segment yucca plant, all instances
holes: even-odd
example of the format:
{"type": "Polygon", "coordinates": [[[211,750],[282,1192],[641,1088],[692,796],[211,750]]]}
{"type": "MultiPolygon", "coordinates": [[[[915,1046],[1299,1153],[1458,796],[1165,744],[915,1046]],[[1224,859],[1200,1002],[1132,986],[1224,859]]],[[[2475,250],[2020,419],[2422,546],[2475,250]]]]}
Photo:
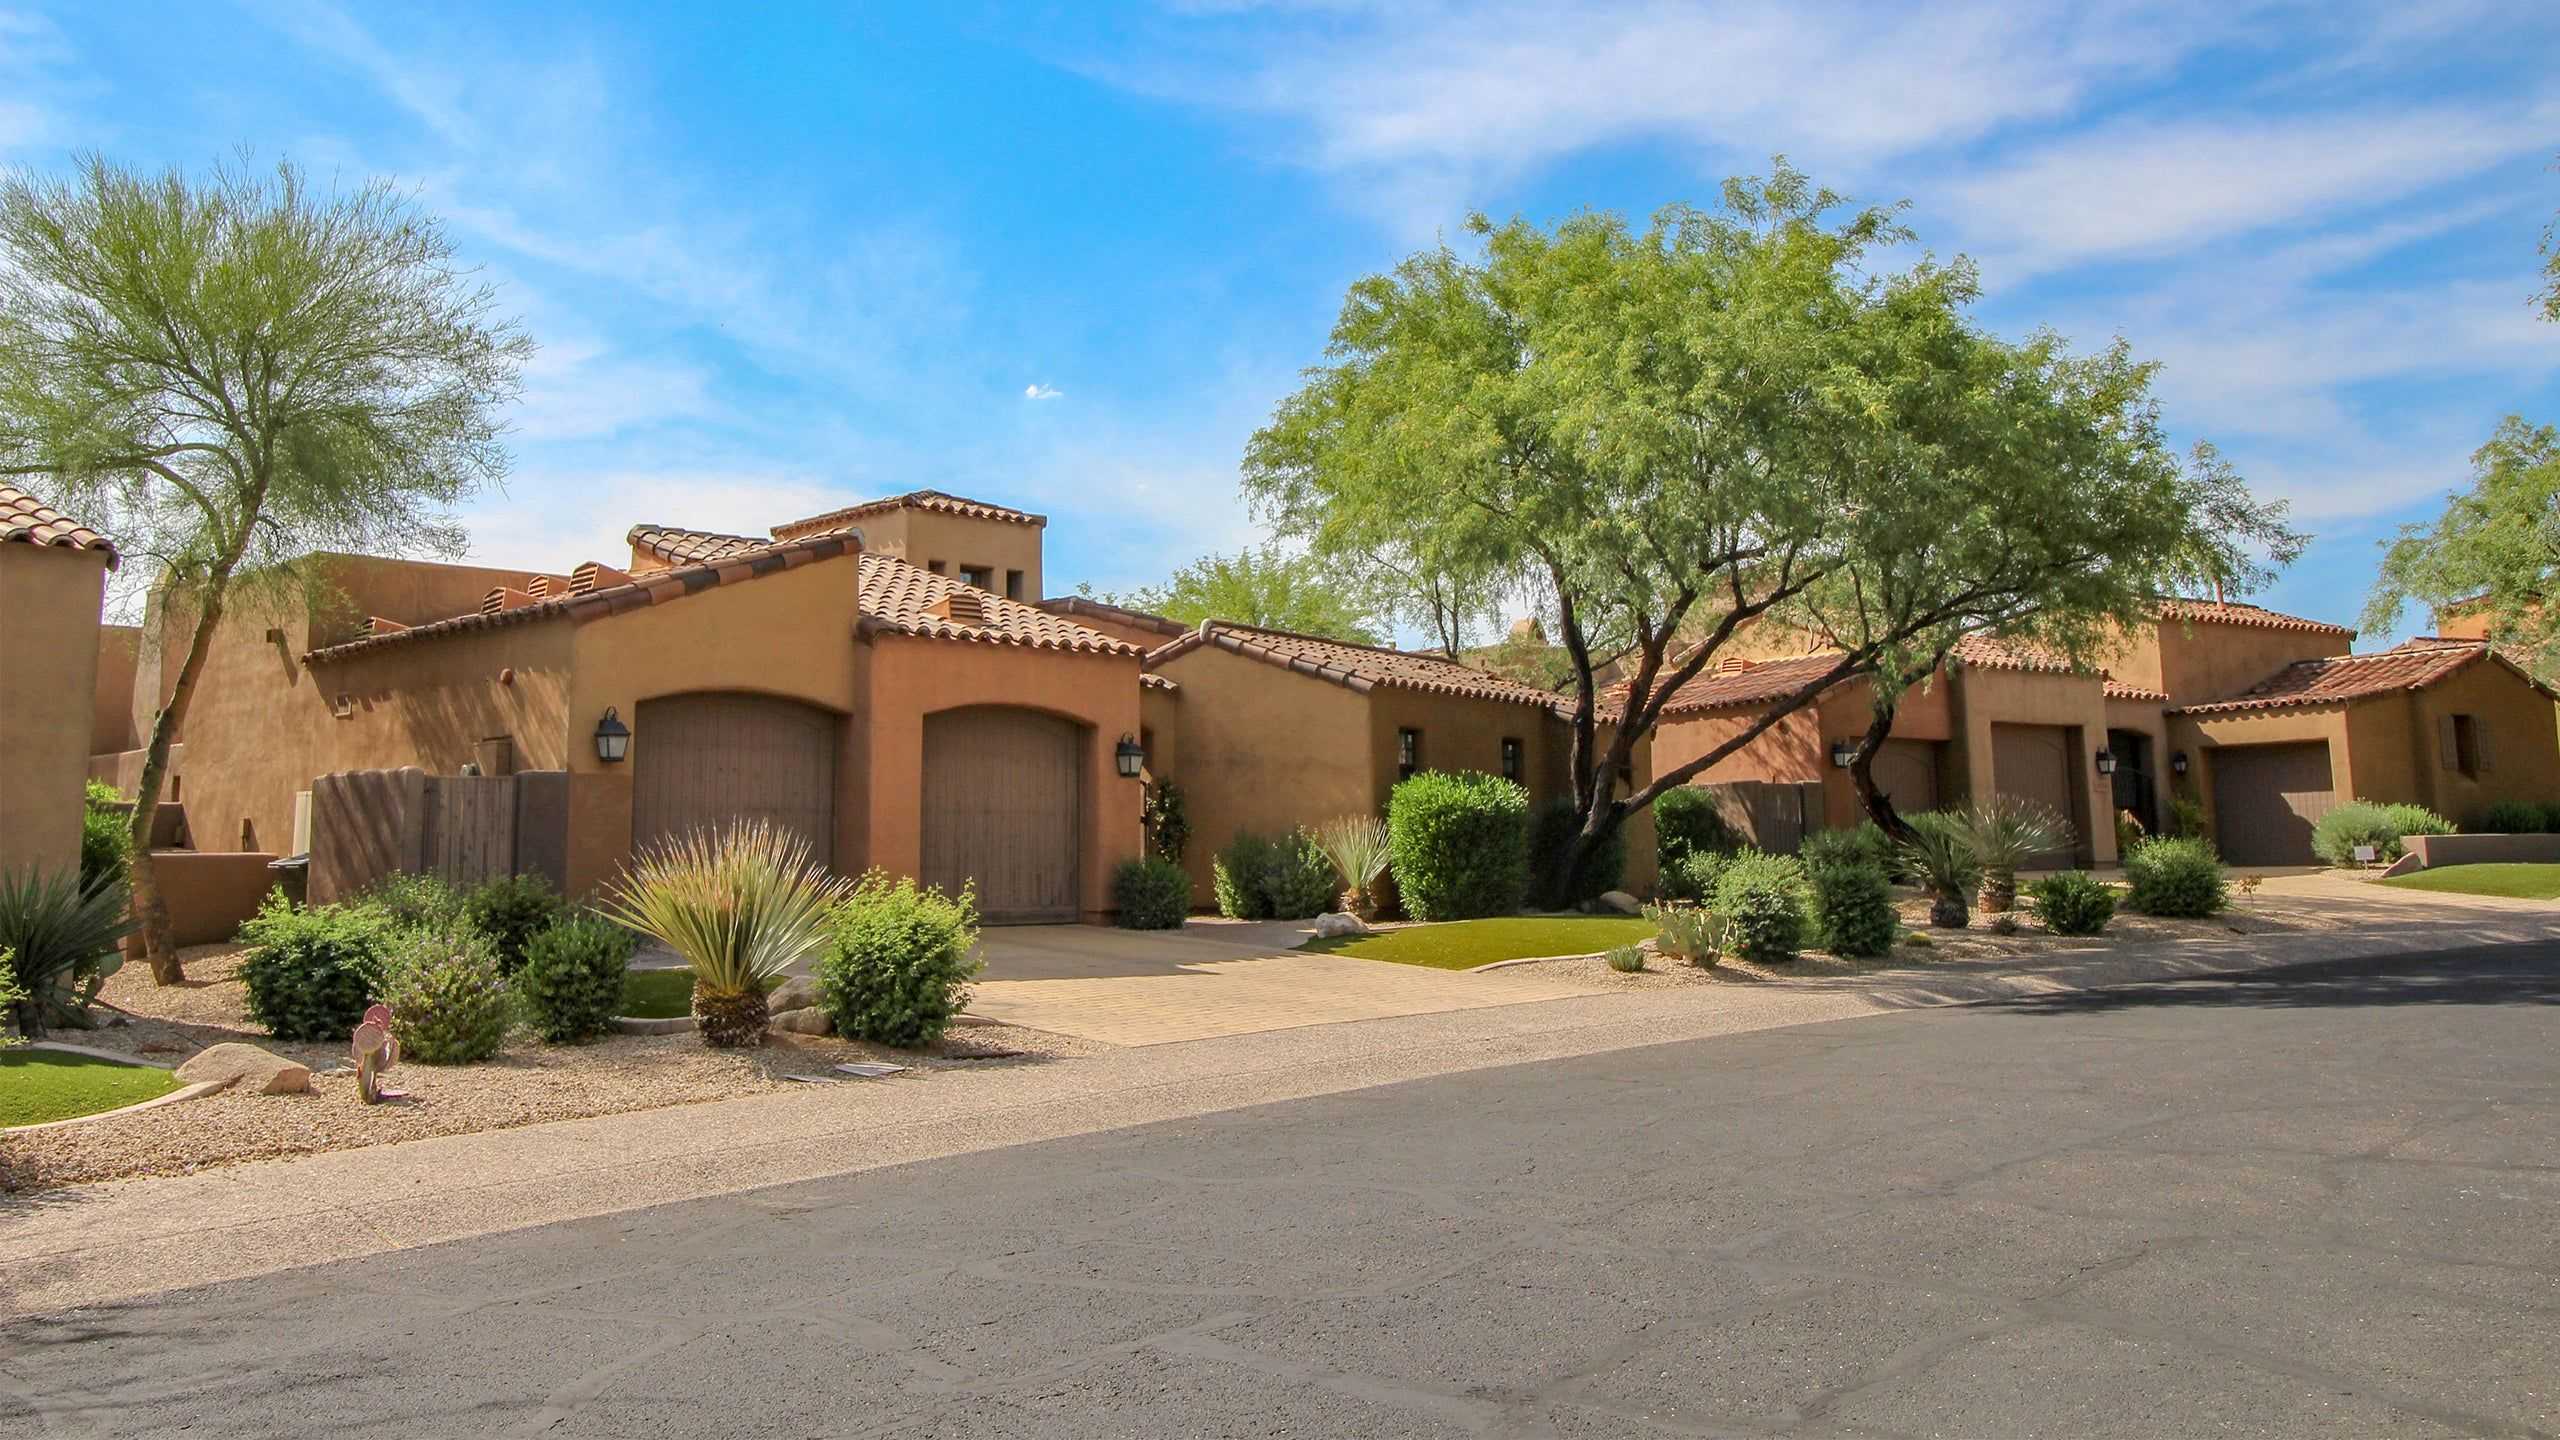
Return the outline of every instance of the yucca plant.
{"type": "Polygon", "coordinates": [[[1323,823],[1315,830],[1315,842],[1342,877],[1345,886],[1341,902],[1344,910],[1364,920],[1373,919],[1378,907],[1377,883],[1386,870],[1390,854],[1390,836],[1386,822],[1374,815],[1344,815],[1323,823]]]}
{"type": "Polygon", "coordinates": [[[0,951],[7,954],[17,996],[9,1006],[20,1035],[37,1040],[52,1026],[86,1025],[86,1013],[106,978],[123,965],[118,943],[134,928],[126,885],[110,874],[84,884],[77,872],[68,869],[41,874],[30,870],[0,875],[0,951]]]}
{"type": "Polygon", "coordinates": [[[2019,867],[2037,855],[2071,847],[2076,836],[2072,826],[2061,815],[2042,803],[1997,793],[1990,799],[1964,808],[1956,814],[1980,870],[1979,906],[1983,914],[2005,914],[2016,902],[2016,874],[2019,867]]]}
{"type": "Polygon", "coordinates": [[[1899,845],[1905,869],[1928,889],[1931,896],[1930,924],[1940,928],[1964,928],[1968,923],[1968,900],[1982,870],[1969,830],[1958,815],[1932,810],[1905,817],[1913,833],[1899,845]]]}
{"type": "Polygon", "coordinates": [[[706,1044],[723,1049],[761,1044],[769,1017],[766,992],[794,964],[821,950],[834,909],[852,890],[848,882],[813,865],[807,841],[760,820],[711,831],[690,832],[644,852],[627,871],[602,908],[614,921],[662,942],[690,964],[695,976],[692,1010],[706,1044]]]}

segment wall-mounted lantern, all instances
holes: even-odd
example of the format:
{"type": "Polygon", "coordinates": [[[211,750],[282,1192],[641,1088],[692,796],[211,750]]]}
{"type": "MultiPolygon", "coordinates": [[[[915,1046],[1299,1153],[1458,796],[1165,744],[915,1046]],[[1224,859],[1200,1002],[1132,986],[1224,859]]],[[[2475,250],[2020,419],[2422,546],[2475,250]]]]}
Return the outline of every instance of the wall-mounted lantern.
{"type": "Polygon", "coordinates": [[[598,758],[605,763],[616,763],[624,760],[628,753],[632,732],[619,718],[617,708],[609,706],[597,727],[594,736],[598,758]]]}
{"type": "Polygon", "coordinates": [[[2112,749],[2102,749],[2095,751],[2095,766],[2100,775],[2112,776],[2117,770],[2118,760],[2112,749]]]}
{"type": "Polygon", "coordinates": [[[1836,768],[1847,769],[1854,764],[1858,747],[1855,742],[1844,739],[1833,741],[1830,750],[1831,764],[1836,768]]]}
{"type": "Polygon", "coordinates": [[[1118,774],[1124,778],[1135,779],[1140,776],[1145,761],[1145,751],[1135,738],[1125,733],[1118,741],[1115,751],[1115,760],[1118,774]]]}
{"type": "Polygon", "coordinates": [[[2185,751],[2177,751],[2172,754],[2170,763],[2173,774],[2183,776],[2189,771],[2189,758],[2185,751]]]}

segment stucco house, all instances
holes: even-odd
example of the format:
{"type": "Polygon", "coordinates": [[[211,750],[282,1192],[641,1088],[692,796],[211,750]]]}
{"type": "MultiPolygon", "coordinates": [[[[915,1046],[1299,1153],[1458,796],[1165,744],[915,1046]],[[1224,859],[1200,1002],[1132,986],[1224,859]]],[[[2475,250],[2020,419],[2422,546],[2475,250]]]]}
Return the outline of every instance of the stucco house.
{"type": "Polygon", "coordinates": [[[0,874],[77,870],[88,756],[96,729],[101,618],[106,574],[119,563],[115,542],[19,489],[0,484],[0,758],[0,874]]]}

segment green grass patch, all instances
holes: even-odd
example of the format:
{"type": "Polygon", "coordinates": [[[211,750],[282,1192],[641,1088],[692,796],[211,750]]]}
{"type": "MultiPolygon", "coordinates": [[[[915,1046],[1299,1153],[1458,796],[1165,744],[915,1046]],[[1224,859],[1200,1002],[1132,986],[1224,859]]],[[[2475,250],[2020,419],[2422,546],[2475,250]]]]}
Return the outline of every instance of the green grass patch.
{"type": "Polygon", "coordinates": [[[1641,917],[1567,915],[1493,918],[1411,926],[1360,937],[1308,941],[1300,949],[1459,971],[1507,959],[1588,954],[1652,938],[1658,927],[1641,917]]]}
{"type": "Polygon", "coordinates": [[[671,969],[631,970],[626,973],[620,1014],[625,1017],[663,1019],[689,1015],[695,974],[688,966],[671,969]]]}
{"type": "Polygon", "coordinates": [[[2510,863],[2482,863],[2438,867],[2380,881],[2383,885],[2412,890],[2540,900],[2560,899],[2560,864],[2510,863]]]}
{"type": "Polygon", "coordinates": [[[148,1066],[130,1065],[53,1051],[19,1049],[0,1052],[0,1128],[51,1122],[107,1111],[165,1095],[181,1087],[171,1072],[148,1066]]]}

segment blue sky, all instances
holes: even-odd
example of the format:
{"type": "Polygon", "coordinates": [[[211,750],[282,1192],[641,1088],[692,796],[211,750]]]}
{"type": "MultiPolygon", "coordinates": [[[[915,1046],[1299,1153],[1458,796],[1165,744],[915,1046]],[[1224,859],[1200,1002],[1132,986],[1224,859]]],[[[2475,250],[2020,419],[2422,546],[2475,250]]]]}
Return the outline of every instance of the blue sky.
{"type": "Polygon", "coordinates": [[[1050,588],[1128,585],[1256,535],[1234,485],[1242,443],[1318,353],[1345,286],[1484,211],[1539,218],[1712,199],[1717,181],[1781,153],[1860,200],[1908,199],[1925,247],[1980,259],[1987,322],[2012,333],[2048,325],[2090,348],[2119,333],[2166,366],[2160,393],[2180,437],[2211,439],[2320,538],[2267,603],[2351,621],[2393,527],[2429,515],[2503,413],[2560,421],[2560,329],[2530,314],[2541,228],[2560,207],[2560,8],[2545,3],[1843,4],[1261,4],[720,7],[180,5],[9,7],[0,0],[0,162],[46,167],[85,147],[136,163],[203,165],[240,143],[347,178],[395,175],[437,213],[542,345],[516,424],[514,477],[469,510],[479,559],[548,568],[615,554],[634,520],[749,530],[879,493],[929,485],[1048,512],[1050,588]]]}

